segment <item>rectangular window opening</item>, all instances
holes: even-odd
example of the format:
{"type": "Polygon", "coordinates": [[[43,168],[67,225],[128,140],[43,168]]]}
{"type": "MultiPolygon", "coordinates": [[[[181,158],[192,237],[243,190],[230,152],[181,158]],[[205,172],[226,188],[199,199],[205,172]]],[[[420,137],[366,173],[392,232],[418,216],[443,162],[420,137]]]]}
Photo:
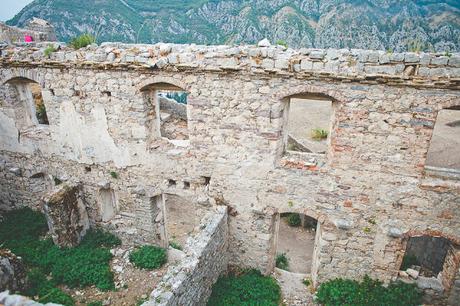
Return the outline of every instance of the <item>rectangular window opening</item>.
{"type": "Polygon", "coordinates": [[[454,109],[444,109],[439,111],[435,124],[434,129],[426,159],[425,168],[428,172],[432,172],[438,175],[447,176],[451,176],[460,178],[460,155],[457,150],[460,146],[460,110],[454,109]]]}
{"type": "Polygon", "coordinates": [[[327,152],[331,130],[332,105],[332,101],[328,100],[322,100],[302,98],[290,98],[288,107],[286,132],[285,147],[285,151],[307,153],[324,154],[327,152]]]}
{"type": "Polygon", "coordinates": [[[157,98],[159,109],[160,132],[162,137],[178,142],[177,144],[183,143],[185,146],[189,138],[187,115],[187,93],[184,91],[165,91],[157,91],[157,98]]]}

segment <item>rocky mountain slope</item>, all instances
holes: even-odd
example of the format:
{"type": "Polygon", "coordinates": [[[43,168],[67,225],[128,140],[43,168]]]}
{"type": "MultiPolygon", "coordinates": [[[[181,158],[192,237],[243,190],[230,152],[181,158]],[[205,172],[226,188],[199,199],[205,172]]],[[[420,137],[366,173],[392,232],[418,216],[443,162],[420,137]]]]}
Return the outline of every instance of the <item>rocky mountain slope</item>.
{"type": "Polygon", "coordinates": [[[32,17],[39,17],[50,21],[55,27],[60,40],[67,40],[83,32],[89,32],[97,35],[99,41],[116,41],[153,43],[161,41],[166,42],[210,44],[231,43],[254,43],[266,37],[273,42],[281,40],[293,47],[344,48],[342,47],[400,51],[411,50],[460,51],[460,2],[456,0],[281,0],[80,0],[76,1],[62,0],[35,0],[7,23],[11,25],[22,26],[32,17]]]}

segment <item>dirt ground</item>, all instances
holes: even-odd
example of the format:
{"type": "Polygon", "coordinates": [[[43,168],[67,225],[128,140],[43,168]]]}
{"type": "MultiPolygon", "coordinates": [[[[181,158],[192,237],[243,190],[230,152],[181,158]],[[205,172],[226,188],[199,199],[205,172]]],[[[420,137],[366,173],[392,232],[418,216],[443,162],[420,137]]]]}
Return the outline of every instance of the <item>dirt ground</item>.
{"type": "Polygon", "coordinates": [[[292,136],[296,140],[314,153],[319,153],[327,151],[327,140],[316,141],[311,136],[312,129],[320,128],[329,132],[331,122],[332,108],[332,101],[297,99],[293,98],[290,102],[290,105],[288,127],[288,134],[292,136]]]}
{"type": "Polygon", "coordinates": [[[289,265],[288,270],[291,272],[307,274],[311,272],[312,261],[315,239],[315,232],[301,227],[292,227],[287,224],[285,218],[281,218],[279,228],[277,248],[277,254],[286,253],[289,265]]]}
{"type": "Polygon", "coordinates": [[[296,273],[290,272],[275,268],[275,272],[273,274],[274,277],[278,282],[280,286],[282,294],[283,304],[289,306],[295,306],[314,305],[313,300],[313,296],[311,286],[308,286],[303,283],[303,279],[310,279],[309,274],[296,273]]]}
{"type": "Polygon", "coordinates": [[[61,288],[74,298],[77,306],[86,306],[86,303],[100,301],[106,306],[110,305],[117,306],[135,306],[137,302],[143,299],[147,299],[152,291],[165,273],[168,265],[167,264],[159,269],[151,271],[135,268],[129,261],[129,253],[134,249],[129,247],[123,246],[115,248],[111,251],[114,256],[111,262],[111,269],[114,273],[114,277],[116,290],[104,292],[92,287],[71,290],[67,288],[61,288]]]}
{"type": "Polygon", "coordinates": [[[426,164],[428,166],[446,168],[460,170],[460,155],[458,151],[460,147],[460,110],[441,110],[438,114],[430,146],[427,157],[426,164]]]}
{"type": "Polygon", "coordinates": [[[204,217],[206,211],[203,207],[192,202],[184,198],[174,195],[167,194],[165,200],[167,225],[166,226],[170,242],[173,241],[183,247],[188,237],[198,232],[198,227],[202,218],[204,217]]]}

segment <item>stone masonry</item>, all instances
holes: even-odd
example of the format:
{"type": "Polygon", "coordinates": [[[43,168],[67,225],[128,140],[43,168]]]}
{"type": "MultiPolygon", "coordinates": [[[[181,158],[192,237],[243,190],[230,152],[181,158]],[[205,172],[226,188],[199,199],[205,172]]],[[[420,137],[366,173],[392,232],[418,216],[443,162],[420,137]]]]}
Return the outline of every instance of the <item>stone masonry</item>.
{"type": "Polygon", "coordinates": [[[228,264],[228,257],[227,253],[228,243],[228,234],[227,211],[224,207],[218,207],[217,212],[211,212],[201,221],[201,232],[188,240],[184,250],[186,256],[178,264],[170,267],[167,273],[157,287],[152,293],[149,301],[142,305],[146,306],[161,305],[165,306],[186,305],[205,305],[207,300],[211,294],[212,285],[216,282],[219,276],[226,272],[228,264]]]}
{"type": "Polygon", "coordinates": [[[268,274],[274,269],[279,213],[299,212],[319,221],[312,268],[312,278],[315,285],[334,277],[362,278],[365,274],[387,281],[397,278],[408,238],[422,235],[444,237],[454,245],[460,245],[460,180],[440,173],[425,171],[424,165],[437,114],[440,110],[460,105],[460,54],[392,53],[362,50],[287,49],[280,46],[208,46],[161,44],[151,45],[129,45],[106,43],[76,51],[65,47],[45,57],[46,43],[26,46],[7,46],[0,49],[0,208],[7,209],[22,206],[37,207],[48,188],[49,178],[71,183],[82,182],[90,223],[104,226],[120,235],[126,243],[157,242],[168,235],[159,233],[164,212],[161,202],[152,200],[162,194],[173,194],[193,199],[193,203],[207,207],[225,205],[229,211],[229,264],[259,269],[268,274]],[[327,97],[334,104],[327,154],[285,154],[285,112],[290,96],[327,97]],[[156,101],[147,97],[166,84],[187,91],[188,140],[179,143],[160,137],[156,101]],[[27,97],[18,93],[18,80],[36,82],[41,86],[49,125],[30,124],[22,118],[27,114],[27,97]],[[116,212],[112,220],[103,223],[98,195],[101,188],[114,190],[116,212]]]}

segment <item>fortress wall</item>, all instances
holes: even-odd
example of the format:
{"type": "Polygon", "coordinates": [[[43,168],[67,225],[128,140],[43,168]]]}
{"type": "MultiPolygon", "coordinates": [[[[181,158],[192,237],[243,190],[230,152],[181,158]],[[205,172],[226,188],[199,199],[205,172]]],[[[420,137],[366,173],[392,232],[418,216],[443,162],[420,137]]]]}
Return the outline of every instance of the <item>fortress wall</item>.
{"type": "Polygon", "coordinates": [[[300,212],[318,219],[321,225],[315,251],[316,283],[335,277],[359,278],[367,274],[387,281],[397,276],[405,248],[405,237],[425,234],[442,236],[460,244],[460,184],[458,180],[425,173],[424,166],[437,112],[444,108],[460,105],[458,54],[388,54],[376,51],[340,50],[285,50],[280,47],[251,47],[105,44],[77,51],[65,48],[45,58],[42,45],[26,47],[9,46],[1,50],[0,69],[1,83],[20,77],[36,81],[41,86],[50,126],[25,126],[20,125],[24,111],[15,86],[0,85],[0,151],[0,204],[2,208],[24,205],[38,207],[45,190],[54,179],[83,183],[91,222],[105,225],[121,235],[125,242],[156,242],[158,234],[151,205],[152,198],[162,193],[171,193],[190,198],[204,206],[227,205],[229,209],[229,264],[245,267],[256,267],[267,273],[273,268],[276,242],[276,215],[281,212],[300,212]],[[334,108],[331,124],[330,144],[326,155],[312,158],[283,154],[285,97],[302,93],[323,95],[333,100],[334,108]],[[188,118],[189,146],[179,146],[158,136],[152,101],[147,98],[149,84],[170,84],[188,91],[188,118]],[[111,222],[102,223],[97,191],[108,186],[115,191],[118,210],[117,215],[111,222]],[[40,171],[46,174],[40,184],[33,176],[40,171]]]}

